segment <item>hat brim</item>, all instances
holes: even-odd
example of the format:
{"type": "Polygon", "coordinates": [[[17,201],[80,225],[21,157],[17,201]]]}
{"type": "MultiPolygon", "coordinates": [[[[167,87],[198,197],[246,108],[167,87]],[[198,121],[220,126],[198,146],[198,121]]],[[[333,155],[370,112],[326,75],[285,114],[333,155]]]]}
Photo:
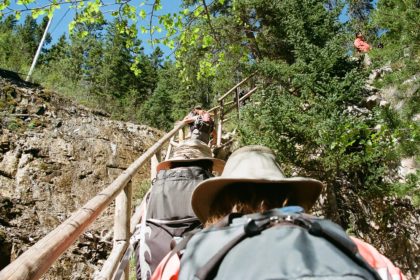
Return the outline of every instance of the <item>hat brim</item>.
{"type": "Polygon", "coordinates": [[[285,178],[281,180],[246,179],[242,178],[226,178],[214,177],[206,180],[197,185],[192,195],[192,208],[197,217],[204,223],[207,221],[210,207],[218,193],[226,187],[233,184],[237,185],[239,183],[253,183],[257,187],[262,184],[287,188],[289,192],[288,201],[288,205],[298,205],[302,207],[307,211],[309,211],[315,203],[322,191],[323,185],[320,181],[313,179],[301,177],[285,178]]]}
{"type": "Polygon", "coordinates": [[[213,162],[213,166],[212,169],[220,174],[222,173],[225,165],[225,161],[216,158],[208,157],[200,157],[202,158],[182,159],[170,159],[159,163],[156,168],[157,172],[161,170],[166,170],[171,168],[171,163],[176,162],[193,162],[201,160],[208,160],[213,162]]]}

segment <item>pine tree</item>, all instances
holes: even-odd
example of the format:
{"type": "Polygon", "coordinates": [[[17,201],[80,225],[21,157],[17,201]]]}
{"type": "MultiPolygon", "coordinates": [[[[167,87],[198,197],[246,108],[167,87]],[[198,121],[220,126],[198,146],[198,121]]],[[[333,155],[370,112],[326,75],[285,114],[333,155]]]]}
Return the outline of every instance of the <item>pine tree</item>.
{"type": "Polygon", "coordinates": [[[185,111],[181,112],[181,115],[177,114],[179,109],[178,104],[185,101],[185,99],[181,100],[176,100],[178,96],[178,93],[183,91],[179,80],[177,71],[174,64],[170,62],[166,62],[158,71],[159,81],[152,95],[142,104],[141,108],[138,112],[138,117],[139,121],[157,128],[168,130],[172,128],[175,121],[180,120],[185,111]]]}

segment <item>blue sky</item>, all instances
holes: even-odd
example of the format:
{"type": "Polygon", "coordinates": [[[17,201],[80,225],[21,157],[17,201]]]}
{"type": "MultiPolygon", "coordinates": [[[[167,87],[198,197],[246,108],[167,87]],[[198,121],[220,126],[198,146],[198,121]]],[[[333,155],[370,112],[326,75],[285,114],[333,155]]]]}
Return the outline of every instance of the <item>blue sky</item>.
{"type": "MultiPolygon", "coordinates": [[[[49,31],[52,37],[52,41],[51,45],[57,41],[64,33],[68,34],[68,25],[73,19],[75,15],[75,9],[69,9],[69,4],[63,6],[59,9],[55,10],[53,18],[50,26],[49,31]]],[[[161,2],[163,9],[155,13],[155,15],[167,13],[174,13],[180,11],[180,5],[183,0],[161,0],[161,2]]],[[[146,42],[150,39],[150,34],[142,34],[139,30],[139,37],[143,42],[143,46],[147,55],[153,51],[153,47],[146,42]]],[[[115,5],[104,9],[103,10],[106,18],[111,20],[110,10],[115,9],[115,5]]],[[[163,45],[159,45],[165,54],[169,55],[173,51],[163,45]]],[[[146,18],[146,20],[139,21],[138,25],[147,25],[149,22],[149,18],[146,18]]],[[[139,5],[141,1],[139,0],[134,0],[130,2],[133,5],[139,5]]],[[[12,3],[12,8],[22,8],[22,6],[18,6],[12,3]]],[[[22,20],[29,14],[22,13],[22,20]]],[[[37,5],[41,4],[46,1],[40,0],[37,5]]],[[[161,36],[163,35],[155,33],[156,36],[161,36]]],[[[41,16],[38,20],[39,20],[43,17],[41,16]]],[[[143,7],[147,10],[146,6],[143,7]]]]}
{"type": "MultiPolygon", "coordinates": [[[[53,39],[52,43],[55,43],[61,35],[65,33],[68,34],[68,24],[72,21],[75,14],[75,9],[69,9],[68,5],[64,5],[59,9],[55,11],[54,15],[49,31],[53,39]]],[[[180,11],[180,5],[182,2],[182,0],[161,0],[161,2],[163,9],[154,13],[157,14],[170,13],[174,13],[180,11]]],[[[149,34],[142,34],[139,31],[139,38],[143,41],[143,45],[146,54],[150,54],[153,50],[153,47],[149,44],[147,42],[150,37],[149,34]]],[[[347,11],[347,7],[345,7],[340,17],[340,21],[344,22],[348,20],[347,11]]],[[[160,45],[161,49],[163,50],[166,55],[170,55],[173,51],[162,45],[160,45]]],[[[110,12],[109,12],[113,7],[112,5],[102,11],[109,11],[106,14],[105,12],[106,18],[111,19],[110,12]]],[[[139,21],[138,26],[148,24],[148,18],[145,19],[147,20],[139,21]]],[[[131,1],[132,5],[140,4],[141,0],[135,0],[131,1]]],[[[377,0],[373,1],[374,6],[376,6],[377,0]]],[[[12,8],[16,8],[16,5],[12,4],[12,8]]],[[[22,14],[22,18],[26,17],[26,14],[22,14]]],[[[45,0],[41,0],[41,2],[45,0]]]]}
{"type": "MultiPolygon", "coordinates": [[[[69,9],[62,8],[56,12],[50,27],[50,32],[53,38],[53,42],[59,38],[63,33],[68,33],[68,24],[72,21],[75,14],[75,10],[73,9],[69,10],[69,9]]],[[[163,9],[154,14],[170,13],[174,13],[180,11],[181,0],[161,0],[161,2],[163,9]]],[[[143,46],[146,54],[153,52],[153,47],[146,42],[150,39],[150,34],[142,34],[139,30],[139,37],[143,42],[143,46]]],[[[159,45],[165,54],[169,54],[173,51],[163,45],[159,45]]],[[[149,18],[146,18],[146,20],[139,21],[138,25],[147,25],[149,22],[149,18]]],[[[132,1],[132,5],[139,4],[141,1],[136,0],[132,1]]],[[[106,14],[106,18],[111,19],[110,13],[106,14]]],[[[160,34],[155,34],[158,36],[160,34]]]]}

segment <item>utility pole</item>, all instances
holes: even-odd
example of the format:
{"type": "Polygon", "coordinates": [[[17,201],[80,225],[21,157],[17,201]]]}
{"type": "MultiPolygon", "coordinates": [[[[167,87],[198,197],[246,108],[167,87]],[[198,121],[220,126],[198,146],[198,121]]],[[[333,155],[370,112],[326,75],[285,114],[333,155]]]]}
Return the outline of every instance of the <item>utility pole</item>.
{"type": "Polygon", "coordinates": [[[31,77],[33,71],[37,62],[39,55],[42,49],[43,44],[45,40],[46,36],[48,32],[49,27],[52,21],[53,16],[51,15],[48,22],[41,40],[38,47],[37,51],[34,58],[30,69],[25,80],[25,81],[29,81],[31,77]]]}

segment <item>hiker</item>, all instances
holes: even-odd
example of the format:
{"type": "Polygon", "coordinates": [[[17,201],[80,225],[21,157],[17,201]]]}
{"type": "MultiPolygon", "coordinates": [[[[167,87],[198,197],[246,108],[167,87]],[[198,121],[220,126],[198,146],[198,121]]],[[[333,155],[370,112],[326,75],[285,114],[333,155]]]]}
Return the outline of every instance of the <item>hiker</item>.
{"type": "Polygon", "coordinates": [[[299,279],[310,277],[314,279],[341,279],[345,277],[349,279],[405,279],[399,270],[385,257],[368,244],[355,238],[350,239],[340,227],[330,221],[305,214],[315,203],[321,192],[323,185],[319,180],[301,177],[285,177],[271,150],[262,146],[248,146],[239,149],[232,154],[228,160],[221,176],[201,182],[194,190],[191,201],[194,212],[206,228],[194,234],[191,239],[186,239],[177,245],[171,253],[166,256],[154,273],[152,279],[299,279]],[[184,249],[182,259],[177,255],[184,249]]]}
{"type": "Polygon", "coordinates": [[[209,113],[203,109],[201,105],[196,105],[192,110],[184,119],[185,123],[189,124],[191,135],[191,139],[197,139],[207,144],[208,144],[211,137],[212,141],[211,144],[214,145],[216,144],[216,132],[214,128],[214,122],[209,113]]]}
{"type": "Polygon", "coordinates": [[[370,51],[371,47],[365,40],[365,39],[361,32],[357,32],[355,35],[354,46],[356,48],[357,56],[361,56],[363,59],[363,63],[365,66],[369,66],[371,65],[371,61],[370,58],[367,53],[370,51]]]}
{"type": "Polygon", "coordinates": [[[369,51],[371,48],[371,46],[366,42],[364,37],[361,32],[357,32],[355,35],[354,45],[357,51],[357,52],[361,53],[365,53],[369,51]]]}
{"type": "Polygon", "coordinates": [[[135,250],[136,260],[136,268],[137,279],[149,279],[156,267],[163,258],[171,249],[171,243],[180,238],[186,233],[193,229],[201,226],[201,223],[196,216],[191,207],[191,195],[197,184],[210,177],[214,177],[213,173],[221,174],[224,166],[224,161],[219,159],[212,158],[210,148],[202,142],[198,140],[188,140],[183,142],[177,147],[175,147],[173,155],[170,159],[163,161],[156,166],[157,173],[147,198],[146,212],[142,221],[134,234],[136,242],[135,250]]]}

